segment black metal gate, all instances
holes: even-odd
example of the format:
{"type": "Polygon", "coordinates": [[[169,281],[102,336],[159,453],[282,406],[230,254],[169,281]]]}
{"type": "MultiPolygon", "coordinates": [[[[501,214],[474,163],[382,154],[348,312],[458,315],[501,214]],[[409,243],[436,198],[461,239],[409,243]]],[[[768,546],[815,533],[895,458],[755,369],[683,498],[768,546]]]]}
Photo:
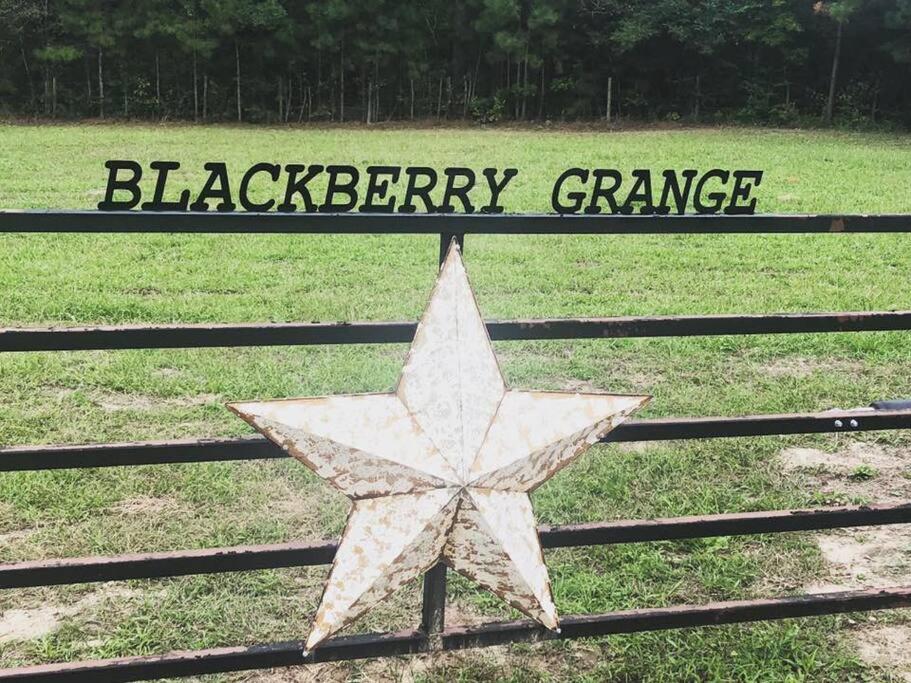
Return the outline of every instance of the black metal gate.
{"type": "MultiPolygon", "coordinates": [[[[304,658],[302,641],[0,670],[0,680],[55,681],[60,680],[127,681],[467,648],[523,641],[583,637],[911,606],[911,586],[562,617],[559,635],[526,620],[445,627],[446,570],[438,566],[425,575],[422,626],[416,630],[332,638],[304,658]]],[[[439,234],[442,254],[451,239],[473,234],[510,234],[864,233],[911,232],[911,215],[852,216],[626,216],[303,214],[251,214],[38,211],[0,213],[0,232],[371,233],[439,234]]],[[[0,352],[410,342],[417,323],[410,322],[199,325],[111,326],[77,328],[0,329],[0,352]]],[[[911,311],[793,314],[635,317],[494,321],[487,322],[492,340],[512,340],[852,332],[911,329],[911,311]]],[[[0,589],[328,564],[332,561],[337,544],[324,541],[25,562],[0,565],[0,589]]],[[[817,508],[542,527],[539,534],[545,548],[825,529],[911,522],[911,504],[817,508]]],[[[911,429],[911,402],[879,401],[867,409],[818,413],[636,420],[622,424],[604,439],[611,442],[911,429]]],[[[0,471],[12,471],[278,458],[287,454],[262,437],[65,446],[0,448],[0,471]]]]}

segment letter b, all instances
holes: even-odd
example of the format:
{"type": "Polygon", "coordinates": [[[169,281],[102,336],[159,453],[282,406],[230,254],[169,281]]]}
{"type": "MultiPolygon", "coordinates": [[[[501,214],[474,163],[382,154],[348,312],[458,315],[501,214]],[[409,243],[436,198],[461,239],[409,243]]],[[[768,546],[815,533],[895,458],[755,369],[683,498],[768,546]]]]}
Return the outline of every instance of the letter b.
{"type": "Polygon", "coordinates": [[[128,160],[109,160],[104,164],[109,171],[104,200],[98,203],[97,208],[102,211],[128,210],[137,206],[141,199],[141,191],[139,184],[142,174],[142,167],[137,162],[128,160]],[[129,192],[131,196],[129,200],[114,201],[114,193],[118,190],[129,192]],[[122,170],[132,172],[132,177],[125,179],[118,178],[118,172],[122,170]]]}

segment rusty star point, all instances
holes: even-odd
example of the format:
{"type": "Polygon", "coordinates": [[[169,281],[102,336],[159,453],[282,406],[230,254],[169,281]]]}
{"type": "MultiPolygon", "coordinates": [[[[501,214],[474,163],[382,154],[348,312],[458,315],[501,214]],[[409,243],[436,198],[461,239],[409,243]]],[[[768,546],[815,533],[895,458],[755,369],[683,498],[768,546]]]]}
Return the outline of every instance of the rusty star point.
{"type": "Polygon", "coordinates": [[[456,244],[452,243],[421,321],[394,393],[347,395],[228,404],[231,410],[354,501],[305,647],[308,651],[385,599],[395,590],[442,561],[551,630],[558,630],[558,619],[528,494],[570,463],[650,399],[649,397],[591,393],[517,391],[506,388],[456,244]]]}

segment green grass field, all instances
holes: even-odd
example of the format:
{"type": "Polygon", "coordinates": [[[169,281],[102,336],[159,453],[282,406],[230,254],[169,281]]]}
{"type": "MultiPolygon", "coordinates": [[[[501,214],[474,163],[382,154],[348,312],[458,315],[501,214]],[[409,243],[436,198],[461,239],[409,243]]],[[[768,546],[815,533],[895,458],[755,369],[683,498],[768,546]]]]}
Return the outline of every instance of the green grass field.
{"type": "MultiPolygon", "coordinates": [[[[185,166],[173,178],[199,187],[206,160],[224,160],[237,172],[257,161],[520,168],[507,199],[511,211],[548,212],[552,180],[567,166],[630,168],[759,168],[766,174],[758,193],[758,212],[911,212],[911,137],[749,129],[635,131],[613,133],[454,129],[407,130],[95,126],[0,126],[0,208],[93,208],[102,196],[108,158],[177,159],[185,166]]],[[[437,239],[417,236],[348,236],[22,235],[0,235],[0,325],[333,320],[406,320],[418,318],[435,278],[437,239]]],[[[911,242],[903,236],[807,236],[473,237],[466,244],[465,260],[484,316],[491,318],[911,309],[911,242]]],[[[391,389],[403,360],[405,345],[335,347],[37,353],[0,355],[0,444],[79,443],[246,434],[248,428],[224,408],[225,401],[391,389]]],[[[0,474],[0,561],[314,539],[340,533],[347,501],[293,461],[264,461],[0,474]]],[[[911,395],[911,344],[906,333],[869,333],[501,343],[495,345],[508,380],[517,388],[592,388],[654,395],[643,417],[813,411],[911,395]]],[[[327,567],[1,592],[0,610],[51,608],[63,624],[53,632],[29,641],[0,642],[0,665],[88,659],[304,637],[327,567]]],[[[844,633],[847,616],[679,631],[474,652],[427,661],[415,676],[435,680],[674,680],[803,681],[888,680],[888,673],[864,667],[844,633]]],[[[800,487],[782,473],[775,456],[789,444],[835,449],[837,436],[797,436],[596,447],[532,497],[541,524],[742,511],[831,503],[834,495],[800,487]]],[[[546,554],[561,614],[797,593],[825,571],[811,535],[786,534],[559,550],[546,554]]],[[[493,598],[456,579],[450,589],[450,622],[510,617],[493,598]]],[[[411,628],[419,617],[417,585],[360,621],[356,630],[411,628]]],[[[396,677],[405,661],[327,667],[324,676],[396,677]]],[[[864,439],[908,445],[907,433],[864,434],[864,439]]],[[[878,620],[908,620],[907,613],[892,612],[878,620]]],[[[253,680],[246,673],[216,680],[253,680]]]]}

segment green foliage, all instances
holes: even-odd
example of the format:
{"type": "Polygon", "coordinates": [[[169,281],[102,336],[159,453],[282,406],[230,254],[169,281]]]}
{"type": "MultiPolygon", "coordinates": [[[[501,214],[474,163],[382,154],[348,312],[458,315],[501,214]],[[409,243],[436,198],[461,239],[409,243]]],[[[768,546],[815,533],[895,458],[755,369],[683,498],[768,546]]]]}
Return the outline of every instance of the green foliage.
{"type": "Polygon", "coordinates": [[[849,476],[852,480],[859,481],[866,481],[874,478],[879,474],[875,467],[865,464],[861,464],[853,469],[849,476]]]}
{"type": "Polygon", "coordinates": [[[413,4],[384,0],[326,0],[301,4],[283,0],[0,0],[0,80],[6,109],[23,113],[80,116],[112,113],[117,102],[119,116],[199,117],[201,107],[211,119],[235,118],[243,109],[246,120],[285,122],[319,119],[372,121],[418,117],[469,118],[479,121],[592,118],[605,117],[610,83],[611,118],[664,120],[674,112],[682,119],[731,120],[787,125],[818,115],[829,94],[835,38],[843,42],[834,87],[834,118],[844,125],[865,126],[880,120],[911,125],[911,4],[911,0],[819,0],[816,4],[783,0],[434,0],[413,4]],[[150,99],[136,94],[152,82],[156,95],[150,99]]]}
{"type": "Polygon", "coordinates": [[[471,105],[471,113],[474,120],[480,123],[496,123],[501,121],[505,118],[506,112],[506,98],[504,93],[499,93],[494,96],[489,98],[478,98],[473,101],[471,105]]]}
{"type": "Polygon", "coordinates": [[[82,56],[82,51],[75,47],[67,45],[48,45],[34,51],[35,57],[41,61],[51,63],[55,62],[62,63],[72,62],[82,56]]]}
{"type": "Polygon", "coordinates": [[[897,62],[906,64],[911,63],[911,0],[895,0],[893,7],[885,16],[885,26],[890,35],[884,44],[884,48],[897,62]]]}

